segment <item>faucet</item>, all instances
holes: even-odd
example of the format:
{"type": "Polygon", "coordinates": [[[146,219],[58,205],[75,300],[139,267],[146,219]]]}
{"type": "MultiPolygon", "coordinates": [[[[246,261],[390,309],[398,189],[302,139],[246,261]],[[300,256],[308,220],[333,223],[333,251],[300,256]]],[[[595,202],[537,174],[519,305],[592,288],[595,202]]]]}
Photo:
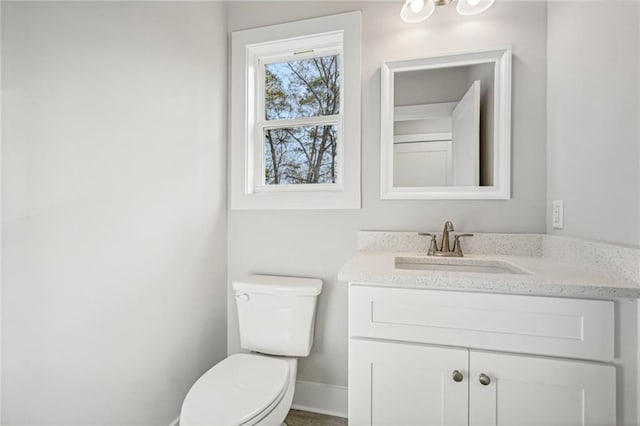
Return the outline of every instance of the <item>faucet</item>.
{"type": "Polygon", "coordinates": [[[427,236],[431,237],[430,245],[427,254],[429,256],[454,257],[464,257],[461,247],[460,238],[473,236],[474,235],[469,233],[457,234],[454,237],[454,241],[452,249],[450,246],[450,233],[454,231],[454,227],[452,221],[446,221],[443,230],[440,248],[438,246],[435,233],[419,233],[420,236],[427,236]]]}
{"type": "Polygon", "coordinates": [[[451,252],[450,247],[449,233],[454,231],[453,223],[450,221],[446,221],[444,226],[441,243],[440,248],[441,246],[441,252],[451,252]]]}

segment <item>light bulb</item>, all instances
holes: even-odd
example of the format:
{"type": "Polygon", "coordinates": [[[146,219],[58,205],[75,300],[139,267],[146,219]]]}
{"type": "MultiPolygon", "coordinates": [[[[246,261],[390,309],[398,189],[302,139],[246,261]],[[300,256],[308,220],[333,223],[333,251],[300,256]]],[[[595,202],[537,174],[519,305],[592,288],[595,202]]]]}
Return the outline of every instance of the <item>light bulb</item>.
{"type": "Polygon", "coordinates": [[[417,13],[419,13],[424,7],[424,0],[412,0],[409,6],[412,12],[417,13]]]}
{"type": "Polygon", "coordinates": [[[479,14],[485,11],[492,6],[495,0],[458,0],[456,10],[462,15],[466,15],[466,16],[479,14]]]}
{"type": "Polygon", "coordinates": [[[435,7],[434,0],[406,0],[401,10],[400,15],[403,20],[408,23],[417,23],[423,21],[433,14],[435,7]]]}

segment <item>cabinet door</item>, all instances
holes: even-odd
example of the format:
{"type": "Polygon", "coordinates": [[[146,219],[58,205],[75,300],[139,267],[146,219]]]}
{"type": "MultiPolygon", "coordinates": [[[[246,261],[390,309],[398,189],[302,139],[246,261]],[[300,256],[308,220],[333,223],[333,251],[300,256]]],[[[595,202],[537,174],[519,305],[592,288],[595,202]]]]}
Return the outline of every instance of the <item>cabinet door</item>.
{"type": "Polygon", "coordinates": [[[464,349],[444,348],[410,344],[381,342],[351,339],[349,350],[349,425],[381,425],[464,426],[468,425],[468,351],[464,349]],[[453,374],[457,369],[463,377],[460,381],[454,381],[453,374]]]}
{"type": "Polygon", "coordinates": [[[614,426],[616,422],[615,387],[615,367],[607,365],[578,361],[574,361],[470,351],[470,426],[614,426]],[[480,374],[487,376],[482,378],[485,384],[481,383],[480,374]]]}

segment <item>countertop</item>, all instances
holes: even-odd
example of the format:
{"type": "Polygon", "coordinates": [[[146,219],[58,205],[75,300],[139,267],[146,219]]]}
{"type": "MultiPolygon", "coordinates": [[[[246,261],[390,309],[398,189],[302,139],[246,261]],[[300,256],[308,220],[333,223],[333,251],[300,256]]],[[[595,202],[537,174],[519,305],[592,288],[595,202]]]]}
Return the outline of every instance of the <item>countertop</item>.
{"type": "Polygon", "coordinates": [[[513,274],[396,269],[395,264],[395,257],[426,257],[425,253],[414,253],[403,251],[359,251],[339,270],[338,279],[342,281],[388,287],[405,287],[457,291],[492,292],[505,294],[528,294],[532,295],[608,299],[630,298],[635,299],[640,298],[640,287],[636,282],[619,279],[605,274],[587,270],[583,266],[542,256],[518,256],[470,254],[463,257],[468,261],[479,260],[495,260],[504,261],[529,272],[529,274],[513,274]]]}

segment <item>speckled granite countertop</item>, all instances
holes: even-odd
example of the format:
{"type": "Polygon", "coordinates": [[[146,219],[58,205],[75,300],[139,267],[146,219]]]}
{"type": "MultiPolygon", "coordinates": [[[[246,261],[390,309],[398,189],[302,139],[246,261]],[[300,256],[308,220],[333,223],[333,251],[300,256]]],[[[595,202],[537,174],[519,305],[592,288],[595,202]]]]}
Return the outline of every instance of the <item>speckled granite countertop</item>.
{"type": "MultiPolygon", "coordinates": [[[[491,292],[604,299],[627,298],[640,298],[640,285],[636,280],[636,273],[640,273],[640,250],[613,246],[602,248],[602,244],[589,242],[605,253],[597,259],[590,258],[589,265],[556,255],[559,243],[575,257],[575,251],[586,244],[580,240],[558,239],[554,236],[551,242],[543,240],[547,236],[526,236],[529,244],[525,255],[506,255],[502,253],[480,254],[472,253],[483,249],[479,246],[469,254],[465,254],[465,262],[471,263],[492,260],[502,261],[526,270],[529,274],[512,274],[402,269],[396,268],[396,257],[427,257],[424,251],[414,251],[415,245],[407,244],[412,250],[398,250],[398,244],[394,245],[393,250],[387,251],[384,244],[368,244],[372,239],[389,237],[390,233],[361,232],[360,238],[368,243],[340,269],[338,279],[342,281],[392,287],[402,287],[460,291],[491,292]],[[533,237],[540,237],[540,249],[531,249],[533,237]],[[608,261],[606,252],[614,256],[608,261]],[[544,256],[546,249],[551,256],[544,256]]],[[[411,239],[415,233],[392,233],[404,235],[405,239],[411,239]]],[[[509,239],[508,234],[494,234],[509,239]]],[[[594,252],[593,247],[589,246],[590,253],[594,252]]],[[[515,254],[523,254],[514,249],[515,254]]],[[[523,238],[514,234],[514,238],[523,238]]]]}

